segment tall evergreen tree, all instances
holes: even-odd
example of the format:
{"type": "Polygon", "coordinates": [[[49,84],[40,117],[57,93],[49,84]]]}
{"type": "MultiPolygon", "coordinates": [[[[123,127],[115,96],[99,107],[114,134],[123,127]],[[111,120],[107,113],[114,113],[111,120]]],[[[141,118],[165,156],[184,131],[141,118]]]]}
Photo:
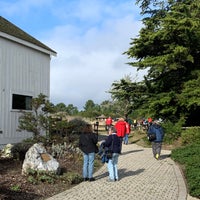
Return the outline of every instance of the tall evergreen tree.
{"type": "Polygon", "coordinates": [[[130,59],[132,58],[137,59],[133,62],[129,62],[130,65],[139,69],[148,69],[148,72],[145,78],[146,85],[148,89],[148,93],[147,98],[149,103],[148,107],[150,107],[155,117],[161,117],[170,119],[174,121],[184,118],[187,122],[197,124],[200,122],[196,119],[200,109],[200,90],[199,86],[200,82],[200,47],[200,4],[199,0],[169,0],[166,4],[166,1],[150,0],[138,0],[137,2],[140,6],[142,10],[141,13],[144,16],[143,21],[144,27],[140,30],[139,37],[132,39],[131,46],[126,53],[130,59]]]}

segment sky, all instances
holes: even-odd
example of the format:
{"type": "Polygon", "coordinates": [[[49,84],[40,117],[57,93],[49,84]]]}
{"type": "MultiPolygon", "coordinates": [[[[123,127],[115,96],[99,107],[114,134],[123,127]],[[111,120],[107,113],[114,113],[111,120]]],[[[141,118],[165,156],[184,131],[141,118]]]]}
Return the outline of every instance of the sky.
{"type": "Polygon", "coordinates": [[[139,6],[135,6],[135,0],[43,0],[0,0],[0,15],[55,51],[57,52],[57,56],[51,58],[50,69],[50,100],[53,104],[64,103],[66,106],[72,104],[82,111],[85,105],[88,100],[92,100],[96,104],[100,104],[106,100],[111,100],[111,96],[108,92],[111,88],[113,82],[119,81],[126,76],[131,76],[134,80],[139,81],[143,79],[144,72],[137,70],[126,63],[132,61],[127,58],[129,56],[122,54],[130,48],[131,38],[137,37],[142,26],[139,6]]]}

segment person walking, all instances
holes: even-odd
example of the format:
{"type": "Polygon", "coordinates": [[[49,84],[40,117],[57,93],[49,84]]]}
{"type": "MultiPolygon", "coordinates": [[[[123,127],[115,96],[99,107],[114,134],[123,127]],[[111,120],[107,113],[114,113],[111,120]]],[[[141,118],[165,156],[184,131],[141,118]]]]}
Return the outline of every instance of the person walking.
{"type": "Polygon", "coordinates": [[[95,153],[99,152],[98,151],[97,143],[98,141],[98,136],[97,134],[93,132],[92,126],[91,124],[87,124],[84,126],[79,139],[79,147],[80,149],[83,153],[83,177],[84,181],[93,181],[95,180],[93,177],[94,165],[95,153]]]}
{"type": "Polygon", "coordinates": [[[106,120],[106,131],[108,131],[108,129],[112,126],[112,122],[113,122],[112,118],[109,116],[106,120]]]}
{"type": "Polygon", "coordinates": [[[161,153],[162,143],[162,142],[164,138],[164,132],[162,127],[161,126],[159,121],[158,120],[154,120],[152,124],[149,128],[147,134],[148,138],[150,134],[155,134],[156,136],[155,138],[152,142],[152,148],[153,156],[157,159],[159,159],[161,153]]]}
{"type": "Polygon", "coordinates": [[[117,135],[120,139],[120,155],[122,150],[122,145],[123,139],[125,135],[126,131],[126,121],[125,123],[124,118],[119,118],[119,119],[115,125],[115,128],[117,132],[117,135]]]}
{"type": "Polygon", "coordinates": [[[112,151],[112,157],[108,160],[107,165],[108,170],[109,174],[109,178],[108,181],[111,182],[117,181],[119,180],[118,173],[118,166],[117,168],[118,161],[120,150],[120,140],[116,133],[116,130],[114,126],[110,127],[108,131],[109,135],[105,141],[105,148],[106,148],[112,151]]]}
{"type": "Polygon", "coordinates": [[[128,138],[131,131],[131,124],[129,124],[128,120],[124,121],[126,122],[126,130],[124,138],[124,144],[128,145],[128,138]]]}

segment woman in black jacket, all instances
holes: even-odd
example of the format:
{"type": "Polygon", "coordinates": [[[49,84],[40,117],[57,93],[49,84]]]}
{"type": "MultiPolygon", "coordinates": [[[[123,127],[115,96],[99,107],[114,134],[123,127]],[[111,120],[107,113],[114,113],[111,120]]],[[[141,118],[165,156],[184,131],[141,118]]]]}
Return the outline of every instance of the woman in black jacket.
{"type": "Polygon", "coordinates": [[[108,167],[109,177],[108,181],[111,182],[118,181],[118,169],[117,167],[119,154],[120,152],[120,138],[117,136],[115,127],[110,127],[109,130],[109,135],[106,140],[105,143],[105,147],[109,148],[108,149],[112,150],[113,154],[112,153],[112,158],[108,160],[107,167],[108,167]]]}
{"type": "Polygon", "coordinates": [[[88,181],[92,181],[96,180],[93,178],[94,165],[95,153],[99,152],[98,151],[97,143],[98,141],[98,136],[97,134],[93,132],[92,125],[88,124],[84,127],[79,139],[79,147],[83,153],[83,175],[84,181],[90,180],[88,181]]]}

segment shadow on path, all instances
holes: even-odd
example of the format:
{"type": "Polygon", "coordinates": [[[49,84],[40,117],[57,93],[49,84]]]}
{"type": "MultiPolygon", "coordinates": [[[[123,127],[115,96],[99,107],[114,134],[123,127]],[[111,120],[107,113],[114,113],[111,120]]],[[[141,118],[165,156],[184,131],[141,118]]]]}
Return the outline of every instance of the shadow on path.
{"type": "MultiPolygon", "coordinates": [[[[118,169],[119,179],[123,179],[124,177],[133,176],[137,175],[143,172],[144,172],[145,169],[139,169],[135,171],[131,171],[129,170],[128,172],[126,168],[121,168],[123,169],[118,169]]],[[[96,180],[104,178],[109,176],[108,171],[101,174],[102,175],[95,176],[95,178],[96,180]]]]}
{"type": "Polygon", "coordinates": [[[159,160],[163,160],[170,157],[172,155],[170,154],[166,154],[164,155],[160,155],[160,156],[159,160]]]}
{"type": "Polygon", "coordinates": [[[128,172],[126,168],[122,168],[124,169],[119,169],[119,171],[118,171],[120,179],[123,179],[125,177],[138,175],[143,172],[144,172],[145,169],[141,168],[143,169],[139,169],[135,171],[131,171],[129,170],[128,172]]]}
{"type": "Polygon", "coordinates": [[[119,156],[122,156],[130,153],[134,153],[142,151],[145,151],[142,149],[138,150],[135,150],[127,151],[123,153],[122,151],[122,154],[119,156]]]}

